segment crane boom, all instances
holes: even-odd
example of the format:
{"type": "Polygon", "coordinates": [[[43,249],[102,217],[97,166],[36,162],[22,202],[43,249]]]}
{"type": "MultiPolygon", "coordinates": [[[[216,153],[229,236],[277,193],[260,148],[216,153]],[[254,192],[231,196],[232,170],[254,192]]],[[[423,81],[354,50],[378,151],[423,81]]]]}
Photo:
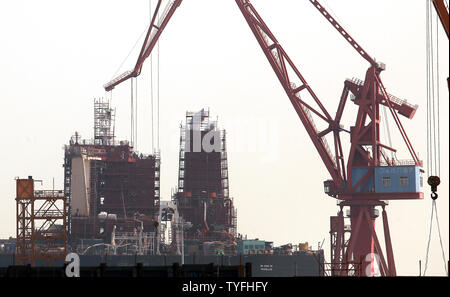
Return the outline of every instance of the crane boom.
{"type": "Polygon", "coordinates": [[[158,41],[160,36],[178,7],[182,4],[182,0],[170,0],[158,21],[157,20],[158,12],[159,14],[161,8],[162,0],[158,0],[158,2],[143,44],[138,58],[134,68],[131,70],[123,73],[109,82],[104,85],[105,91],[111,91],[114,87],[127,80],[133,77],[136,77],[140,75],[143,65],[145,61],[150,55],[154,47],[158,41]]]}
{"type": "Polygon", "coordinates": [[[448,11],[444,2],[444,0],[433,0],[433,2],[434,6],[442,24],[447,35],[448,38],[449,36],[449,11],[448,11]]]}
{"type": "Polygon", "coordinates": [[[337,21],[317,0],[309,0],[330,23],[347,41],[359,54],[373,66],[384,70],[384,64],[378,63],[359,45],[337,21]]]}
{"type": "Polygon", "coordinates": [[[311,114],[313,114],[323,120],[331,127],[334,122],[332,118],[312,89],[277,40],[253,6],[248,0],[236,0],[237,4],[265,54],[295,109],[325,165],[328,171],[338,187],[342,185],[343,181],[343,175],[338,169],[337,163],[323,136],[327,131],[318,131],[311,114]],[[305,102],[300,95],[301,92],[307,92],[317,106],[316,108],[305,102]],[[298,87],[295,82],[301,84],[298,87]]]}

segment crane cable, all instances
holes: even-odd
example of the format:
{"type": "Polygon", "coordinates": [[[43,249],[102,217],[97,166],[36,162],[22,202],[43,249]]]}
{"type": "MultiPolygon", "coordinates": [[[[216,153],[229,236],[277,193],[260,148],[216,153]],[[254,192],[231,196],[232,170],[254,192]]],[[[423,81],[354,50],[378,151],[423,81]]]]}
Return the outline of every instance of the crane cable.
{"type": "MultiPolygon", "coordinates": [[[[158,153],[160,150],[160,42],[158,39],[157,48],[157,147],[158,153]]],[[[160,15],[158,10],[158,23],[160,20],[160,15]]]]}
{"type": "Polygon", "coordinates": [[[134,102],[133,93],[134,95],[133,86],[133,76],[130,80],[131,92],[131,103],[130,101],[131,111],[130,119],[131,123],[130,128],[131,129],[130,134],[130,138],[131,146],[135,145],[134,144],[134,109],[133,104],[134,106],[134,102]]]}
{"type": "MultiPolygon", "coordinates": [[[[160,150],[160,117],[160,40],[157,41],[156,74],[156,103],[154,96],[154,88],[153,59],[153,53],[151,54],[150,59],[150,72],[151,88],[150,92],[151,96],[151,115],[152,137],[152,151],[155,152],[160,150]],[[156,119],[154,118],[156,113],[156,119]]],[[[152,18],[152,0],[149,0],[149,4],[150,18],[152,18]]],[[[160,13],[158,10],[157,20],[158,24],[160,21],[160,13]]]]}
{"type": "Polygon", "coordinates": [[[137,150],[138,128],[138,77],[131,77],[130,81],[131,89],[131,94],[130,107],[131,111],[130,122],[131,122],[130,127],[131,131],[130,132],[131,137],[130,138],[130,143],[132,147],[136,150],[137,150]],[[134,84],[135,87],[133,87],[133,81],[135,81],[134,84]]]}
{"type": "Polygon", "coordinates": [[[447,274],[448,274],[447,265],[445,259],[445,252],[443,246],[438,215],[437,208],[436,200],[433,200],[432,203],[431,217],[429,233],[427,246],[426,255],[426,260],[425,264],[424,273],[423,275],[425,276],[427,271],[429,259],[429,251],[431,240],[432,229],[433,225],[433,220],[435,214],[436,219],[439,237],[443,260],[444,260],[444,268],[447,274]]]}
{"type": "Polygon", "coordinates": [[[138,77],[136,77],[135,82],[135,128],[134,126],[135,131],[134,144],[135,151],[137,151],[138,147],[138,77]]]}
{"type": "MultiPolygon", "coordinates": [[[[386,111],[388,107],[384,106],[382,106],[382,112],[384,119],[384,124],[385,122],[384,128],[385,126],[385,131],[388,142],[389,147],[393,147],[392,145],[392,141],[390,129],[389,120],[387,115],[387,111],[386,111]]],[[[398,162],[398,160],[394,151],[390,150],[390,151],[392,162],[395,158],[398,162]]]]}
{"type": "Polygon", "coordinates": [[[440,119],[439,108],[440,104],[439,91],[439,47],[438,30],[433,28],[431,0],[426,1],[426,60],[427,86],[427,171],[429,175],[428,183],[431,187],[431,191],[432,205],[430,226],[426,254],[426,260],[424,274],[425,275],[428,267],[429,257],[429,250],[431,241],[431,237],[433,225],[433,218],[436,217],[439,239],[446,273],[448,274],[444,247],[442,241],[438,215],[436,198],[438,198],[437,191],[437,187],[440,183],[439,174],[440,176],[440,119]],[[436,41],[433,40],[434,29],[436,32],[436,41]],[[436,59],[434,53],[434,45],[436,42],[436,59]],[[435,67],[436,60],[436,68],[435,67]]]}
{"type": "Polygon", "coordinates": [[[440,102],[439,93],[439,64],[437,60],[439,58],[438,49],[436,47],[436,56],[434,44],[439,45],[437,28],[434,28],[431,12],[432,10],[430,0],[427,1],[426,36],[426,45],[427,53],[426,57],[427,79],[427,169],[429,176],[428,183],[431,187],[433,199],[437,199],[437,187],[440,182],[439,178],[440,172],[440,113],[439,106],[440,102]],[[433,35],[436,30],[436,40],[435,42],[433,35]]]}
{"type": "Polygon", "coordinates": [[[130,50],[126,57],[124,59],[116,70],[114,74],[112,76],[110,80],[112,80],[116,77],[117,77],[118,72],[122,69],[123,66],[135,49],[139,42],[142,38],[145,33],[147,32],[148,28],[149,25],[147,25],[138,38],[133,46],[130,50]]]}
{"type": "MultiPolygon", "coordinates": [[[[160,150],[160,139],[159,135],[160,135],[159,131],[160,123],[160,42],[158,39],[157,44],[157,55],[156,60],[157,58],[156,75],[156,103],[154,96],[154,88],[153,59],[153,53],[151,54],[150,59],[150,72],[151,88],[150,92],[151,96],[151,115],[152,137],[152,142],[151,144],[153,153],[160,150]],[[156,121],[155,118],[155,112],[156,114],[156,121]],[[155,121],[156,123],[156,129],[155,126],[155,121]]],[[[152,0],[149,0],[150,19],[152,17],[152,0]]],[[[158,10],[157,20],[159,24],[160,21],[160,12],[158,10]]]]}
{"type": "MultiPolygon", "coordinates": [[[[151,133],[152,137],[151,142],[151,150],[153,154],[154,152],[154,147],[155,149],[154,142],[154,106],[153,87],[153,55],[151,52],[150,59],[150,88],[151,108],[151,127],[152,131],[151,133]]],[[[152,17],[152,5],[151,0],[149,0],[149,14],[150,20],[152,17]]]]}

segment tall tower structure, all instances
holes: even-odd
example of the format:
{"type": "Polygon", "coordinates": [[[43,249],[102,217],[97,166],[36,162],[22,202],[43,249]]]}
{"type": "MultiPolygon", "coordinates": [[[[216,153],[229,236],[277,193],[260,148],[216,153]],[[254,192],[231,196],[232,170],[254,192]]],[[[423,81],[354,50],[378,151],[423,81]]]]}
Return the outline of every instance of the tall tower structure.
{"type": "Polygon", "coordinates": [[[94,104],[94,141],[96,145],[113,145],[114,141],[115,119],[115,110],[110,107],[110,102],[101,98],[99,99],[95,99],[94,104]]]}
{"type": "Polygon", "coordinates": [[[187,241],[187,252],[209,254],[228,254],[233,253],[235,247],[236,225],[236,212],[233,204],[233,200],[229,195],[228,168],[226,144],[226,131],[219,129],[217,121],[211,120],[209,110],[202,109],[198,112],[186,112],[186,123],[180,127],[180,144],[178,190],[173,198],[177,206],[181,219],[192,224],[190,229],[185,231],[184,236],[187,241]],[[203,250],[197,250],[201,245],[203,250]],[[219,243],[215,246],[212,242],[219,243]]]}

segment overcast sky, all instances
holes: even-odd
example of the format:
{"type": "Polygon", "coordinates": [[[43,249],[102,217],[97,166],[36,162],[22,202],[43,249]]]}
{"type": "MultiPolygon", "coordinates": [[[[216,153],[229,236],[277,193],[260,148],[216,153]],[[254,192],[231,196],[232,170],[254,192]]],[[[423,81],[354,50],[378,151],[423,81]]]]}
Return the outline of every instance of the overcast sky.
{"type": "MultiPolygon", "coordinates": [[[[219,118],[219,125],[228,131],[230,193],[234,198],[238,213],[238,232],[256,238],[272,241],[277,245],[307,241],[315,247],[325,239],[324,247],[329,261],[329,218],[338,211],[336,201],[323,193],[323,183],[329,176],[293,108],[234,1],[185,0],[161,37],[160,60],[160,134],[162,161],[161,183],[163,200],[170,200],[170,191],[177,185],[179,125],[184,118],[186,110],[195,111],[205,107],[219,118]]],[[[57,188],[63,188],[63,146],[77,130],[85,138],[93,137],[93,99],[106,96],[102,87],[114,74],[149,22],[149,1],[53,1],[49,0],[33,1],[17,0],[0,2],[0,123],[2,140],[0,160],[0,239],[15,235],[15,177],[31,176],[44,180],[44,188],[51,188],[53,177],[57,188]]],[[[413,120],[401,119],[420,158],[426,160],[426,127],[425,0],[364,0],[327,0],[328,4],[351,35],[372,55],[388,66],[381,78],[389,92],[420,106],[413,120]]],[[[345,79],[355,77],[363,79],[368,65],[341,37],[307,0],[254,0],[253,3],[331,114],[335,113],[345,79]]],[[[425,260],[431,205],[427,186],[424,200],[391,202],[387,207],[398,275],[415,275],[419,273],[419,260],[425,260]]],[[[151,153],[150,64],[148,60],[138,81],[138,151],[151,153]]],[[[441,112],[442,180],[438,202],[440,224],[447,260],[449,255],[448,176],[448,113],[441,112]]],[[[118,139],[130,139],[130,83],[126,82],[113,91],[113,104],[117,109],[116,134],[118,139]]],[[[448,92],[445,81],[448,74],[448,40],[440,26],[441,111],[448,111],[448,92]]],[[[445,273],[435,225],[428,272],[437,276],[445,273]]],[[[408,157],[392,122],[393,146],[400,150],[399,157],[408,157]]],[[[354,112],[347,112],[342,120],[347,128],[354,122],[354,112]]],[[[128,70],[135,61],[137,52],[133,52],[120,71],[128,70]]],[[[377,220],[377,230],[382,240],[382,222],[377,220]]],[[[349,103],[349,110],[356,110],[349,103]]]]}

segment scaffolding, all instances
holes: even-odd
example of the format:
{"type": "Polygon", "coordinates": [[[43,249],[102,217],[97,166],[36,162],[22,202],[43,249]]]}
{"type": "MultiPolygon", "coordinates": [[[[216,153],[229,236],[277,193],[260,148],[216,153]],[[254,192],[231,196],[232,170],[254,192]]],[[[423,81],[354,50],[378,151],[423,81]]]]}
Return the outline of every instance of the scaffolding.
{"type": "Polygon", "coordinates": [[[110,107],[110,102],[101,98],[94,100],[94,139],[95,145],[100,145],[105,146],[114,144],[115,132],[115,110],[110,107]]]}
{"type": "Polygon", "coordinates": [[[115,248],[116,253],[122,249],[125,250],[119,254],[132,255],[155,255],[155,232],[143,232],[141,230],[137,232],[115,232],[113,245],[115,248]]]}
{"type": "Polygon", "coordinates": [[[210,111],[203,109],[198,112],[186,112],[186,123],[180,127],[179,175],[178,192],[192,192],[195,194],[202,193],[203,191],[220,194],[229,199],[228,168],[226,145],[226,130],[219,130],[217,121],[210,121],[210,111]],[[212,146],[212,151],[206,151],[204,146],[206,136],[213,137],[214,143],[212,146]],[[215,146],[216,136],[220,139],[218,147],[215,146]]]}
{"type": "MultiPolygon", "coordinates": [[[[233,200],[229,195],[229,183],[226,141],[226,131],[219,129],[217,120],[211,120],[209,110],[202,109],[198,112],[186,112],[186,122],[180,126],[180,142],[178,184],[178,188],[172,198],[184,220],[192,224],[192,228],[185,232],[186,240],[192,242],[191,246],[206,245],[213,246],[234,245],[237,232],[237,218],[233,200]]],[[[211,250],[205,246],[202,250],[206,251],[211,250]]],[[[172,239],[178,237],[171,234],[172,239]]]]}
{"type": "Polygon", "coordinates": [[[116,216],[116,223],[119,232],[131,232],[134,227],[132,219],[135,215],[147,217],[144,226],[145,232],[155,232],[153,223],[160,204],[160,153],[156,152],[152,155],[145,155],[135,152],[128,141],[116,141],[114,132],[115,110],[111,108],[109,100],[94,99],[94,139],[82,139],[77,132],[71,137],[69,145],[65,145],[64,164],[64,193],[67,198],[67,212],[69,216],[67,230],[71,246],[75,247],[84,241],[102,240],[111,243],[112,222],[103,224],[98,217],[104,213],[116,216]]]}

